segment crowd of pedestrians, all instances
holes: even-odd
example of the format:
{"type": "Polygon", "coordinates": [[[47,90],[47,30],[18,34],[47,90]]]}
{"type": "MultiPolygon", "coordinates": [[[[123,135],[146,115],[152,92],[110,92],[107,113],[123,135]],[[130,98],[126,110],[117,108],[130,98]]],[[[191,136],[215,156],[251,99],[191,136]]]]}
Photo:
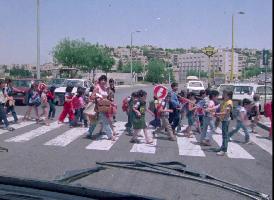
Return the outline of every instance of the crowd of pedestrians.
{"type": "MultiPolygon", "coordinates": [[[[199,134],[199,141],[201,145],[212,146],[212,134],[216,134],[216,129],[221,123],[222,137],[222,145],[216,155],[225,155],[227,151],[228,143],[233,135],[242,129],[245,135],[245,144],[251,144],[248,128],[249,120],[252,120],[251,130],[255,133],[255,128],[260,118],[260,108],[259,97],[255,94],[253,102],[246,98],[234,108],[232,100],[233,94],[231,91],[223,91],[221,104],[218,101],[219,92],[215,90],[202,90],[198,96],[191,92],[187,93],[182,91],[178,94],[178,83],[171,83],[171,89],[163,100],[154,96],[153,101],[147,102],[147,92],[143,90],[135,91],[129,96],[124,98],[122,104],[122,110],[127,114],[126,132],[132,136],[130,142],[135,143],[140,143],[141,130],[143,131],[146,144],[152,144],[154,137],[161,133],[166,133],[171,141],[175,141],[179,133],[183,133],[183,136],[190,138],[195,134],[199,134]],[[147,111],[154,119],[148,124],[156,128],[152,135],[147,130],[146,115],[147,111]],[[233,130],[229,130],[229,123],[234,117],[236,120],[236,128],[233,130]],[[182,131],[182,122],[186,117],[188,126],[182,131]]],[[[88,128],[88,138],[93,138],[95,128],[99,125],[99,134],[106,134],[108,140],[116,140],[116,135],[114,123],[116,120],[117,105],[115,102],[115,88],[113,79],[107,80],[106,76],[102,75],[94,85],[89,89],[78,87],[76,93],[72,93],[73,86],[68,85],[65,92],[63,108],[58,118],[58,123],[64,123],[65,118],[68,117],[70,128],[81,126],[88,128]]],[[[36,122],[50,125],[50,121],[55,119],[56,107],[54,86],[48,88],[44,83],[40,84],[32,83],[27,95],[27,107],[23,120],[30,120],[32,110],[34,110],[36,122]]],[[[11,112],[15,123],[18,123],[18,119],[15,109],[15,102],[13,98],[13,92],[17,89],[12,86],[12,80],[5,81],[0,80],[0,121],[3,121],[4,128],[11,131],[14,130],[9,124],[7,118],[7,114],[11,112]]]]}

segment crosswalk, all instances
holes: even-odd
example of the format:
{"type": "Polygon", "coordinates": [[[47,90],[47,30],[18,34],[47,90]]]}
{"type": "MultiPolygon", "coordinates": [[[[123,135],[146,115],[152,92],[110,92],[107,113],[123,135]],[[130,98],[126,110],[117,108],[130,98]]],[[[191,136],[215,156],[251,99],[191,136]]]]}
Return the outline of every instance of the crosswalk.
{"type": "MultiPolygon", "coordinates": [[[[44,146],[67,147],[77,140],[82,140],[87,133],[88,129],[86,128],[80,127],[68,129],[68,128],[67,124],[59,124],[57,121],[51,122],[49,126],[45,125],[34,126],[35,121],[24,121],[20,123],[11,125],[16,129],[15,134],[6,130],[0,129],[0,135],[14,135],[2,141],[9,143],[26,143],[31,141],[50,132],[57,130],[59,134],[54,136],[46,141],[44,141],[40,144],[44,146]],[[20,130],[25,127],[29,127],[33,129],[26,131],[26,129],[20,130]],[[65,125],[67,128],[63,128],[65,125]]],[[[125,135],[125,122],[118,122],[114,123],[116,133],[118,134],[115,141],[110,140],[109,141],[105,135],[100,135],[91,141],[87,146],[82,147],[88,151],[92,150],[99,151],[111,151],[114,145],[118,143],[124,136],[129,141],[130,137],[125,135]]],[[[177,148],[178,155],[183,156],[204,157],[208,156],[205,150],[198,142],[198,137],[187,138],[185,137],[177,136],[177,142],[170,142],[173,148],[177,148]]],[[[144,133],[141,131],[140,144],[130,144],[131,146],[129,152],[133,153],[150,154],[148,155],[156,154],[160,143],[164,141],[157,139],[157,135],[153,139],[153,144],[146,144],[145,141],[144,133]]],[[[256,158],[246,150],[245,146],[238,143],[230,142],[228,148],[227,157],[233,159],[247,159],[251,160],[256,158]]],[[[251,136],[251,141],[261,149],[272,156],[272,141],[252,135],[251,136]]],[[[222,136],[219,134],[213,134],[213,139],[215,144],[220,147],[222,142],[222,136]]],[[[152,136],[152,129],[148,129],[148,133],[152,136]]],[[[243,136],[243,131],[239,133],[243,136]]],[[[219,128],[216,132],[220,132],[219,128]]],[[[12,121],[12,118],[7,119],[12,121]]]]}

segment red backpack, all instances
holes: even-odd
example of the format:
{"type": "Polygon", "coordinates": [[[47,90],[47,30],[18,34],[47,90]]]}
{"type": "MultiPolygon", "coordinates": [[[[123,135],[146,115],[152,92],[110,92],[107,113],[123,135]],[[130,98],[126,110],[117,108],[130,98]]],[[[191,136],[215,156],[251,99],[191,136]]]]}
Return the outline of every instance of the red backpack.
{"type": "Polygon", "coordinates": [[[125,112],[128,110],[129,106],[129,104],[128,97],[125,97],[122,102],[122,111],[125,112]]]}

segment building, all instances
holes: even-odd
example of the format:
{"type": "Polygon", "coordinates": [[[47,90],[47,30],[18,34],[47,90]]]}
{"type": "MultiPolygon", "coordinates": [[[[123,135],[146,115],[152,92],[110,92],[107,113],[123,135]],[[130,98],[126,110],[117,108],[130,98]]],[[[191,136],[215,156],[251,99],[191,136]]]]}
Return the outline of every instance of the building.
{"type": "MultiPolygon", "coordinates": [[[[119,60],[121,60],[123,64],[126,64],[130,62],[130,48],[122,47],[118,47],[120,48],[115,48],[113,53],[114,57],[119,58],[119,60]]],[[[140,62],[144,65],[147,64],[148,60],[146,56],[143,55],[143,51],[141,49],[137,48],[132,48],[132,61],[136,61],[140,62]]]]}
{"type": "MultiPolygon", "coordinates": [[[[232,60],[231,58],[232,53],[229,51],[219,49],[218,52],[213,55],[210,59],[210,64],[209,61],[209,59],[205,54],[201,53],[192,53],[180,54],[177,56],[173,56],[173,63],[177,62],[177,66],[179,67],[180,71],[180,81],[182,82],[186,77],[187,71],[193,70],[196,71],[203,71],[208,73],[212,73],[214,71],[217,73],[222,73],[226,75],[226,77],[227,81],[230,77],[231,65],[232,60]],[[177,61],[174,60],[177,59],[177,61]],[[209,63],[210,67],[209,69],[209,63]]],[[[238,67],[238,53],[234,53],[234,69],[233,69],[235,78],[236,76],[237,78],[239,74],[238,67]]]]}
{"type": "Polygon", "coordinates": [[[248,65],[247,66],[247,61],[248,57],[247,56],[242,54],[238,54],[238,69],[239,75],[243,75],[242,74],[244,70],[248,65]]]}

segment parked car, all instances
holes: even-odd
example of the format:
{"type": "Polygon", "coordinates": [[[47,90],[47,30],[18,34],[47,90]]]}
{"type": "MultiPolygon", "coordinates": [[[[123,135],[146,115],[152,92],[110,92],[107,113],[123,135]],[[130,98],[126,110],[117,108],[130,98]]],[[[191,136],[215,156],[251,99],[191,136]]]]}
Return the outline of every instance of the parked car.
{"type": "Polygon", "coordinates": [[[34,82],[38,84],[39,83],[43,81],[41,80],[34,79],[28,78],[30,79],[15,79],[11,82],[13,82],[13,86],[15,89],[13,96],[14,100],[15,100],[16,104],[20,103],[24,105],[28,104],[27,103],[27,96],[28,90],[29,90],[32,83],[34,82]]]}
{"type": "Polygon", "coordinates": [[[187,92],[192,92],[197,95],[199,95],[201,90],[205,90],[205,88],[202,81],[189,81],[187,84],[187,92]]]}
{"type": "Polygon", "coordinates": [[[64,99],[66,87],[70,85],[73,86],[72,94],[73,93],[74,95],[77,91],[77,88],[80,87],[85,88],[86,91],[88,91],[92,85],[92,84],[89,80],[81,79],[65,79],[62,85],[59,87],[55,89],[55,100],[58,106],[59,105],[63,105],[64,103],[65,97],[64,99]]]}
{"type": "Polygon", "coordinates": [[[256,94],[260,96],[261,112],[263,112],[263,106],[265,102],[265,92],[266,90],[266,102],[272,100],[272,87],[267,85],[265,90],[265,86],[263,85],[256,84],[252,83],[233,83],[235,84],[229,83],[231,84],[222,84],[218,87],[217,91],[218,90],[220,94],[218,98],[219,99],[223,98],[222,97],[222,93],[224,90],[233,91],[233,101],[236,106],[237,104],[237,102],[241,101],[246,98],[252,100],[253,100],[253,96],[256,94]]]}
{"type": "Polygon", "coordinates": [[[57,88],[62,86],[64,81],[66,80],[63,78],[54,78],[50,80],[49,79],[48,85],[47,83],[48,87],[55,86],[57,88]]]}

